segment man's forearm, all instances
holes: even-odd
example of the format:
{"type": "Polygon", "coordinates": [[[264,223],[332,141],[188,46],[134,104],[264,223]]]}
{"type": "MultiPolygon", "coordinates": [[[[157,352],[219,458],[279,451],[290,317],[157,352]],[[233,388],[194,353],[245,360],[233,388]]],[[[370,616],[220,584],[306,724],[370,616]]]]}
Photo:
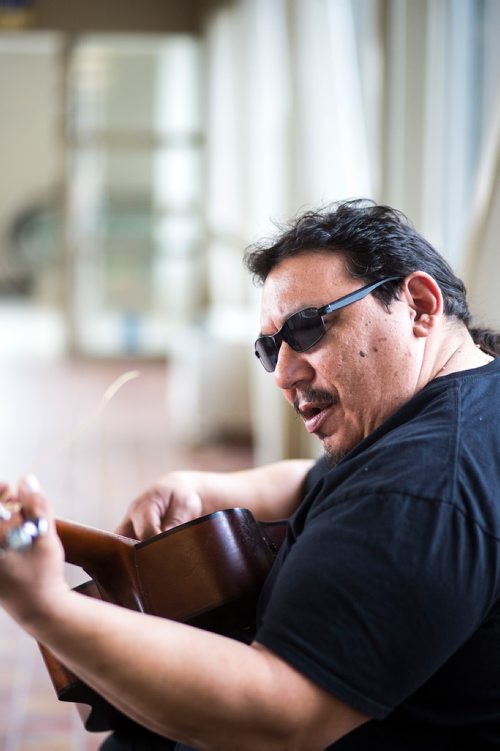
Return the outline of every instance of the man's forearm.
{"type": "Polygon", "coordinates": [[[301,500],[306,475],[314,464],[314,460],[287,460],[255,468],[227,473],[199,473],[200,493],[203,497],[204,513],[239,506],[248,508],[256,518],[263,521],[287,518],[295,511],[301,500]]]}
{"type": "Polygon", "coordinates": [[[310,725],[308,693],[314,694],[319,690],[294,671],[290,680],[291,668],[269,652],[257,646],[248,646],[227,638],[177,623],[128,611],[69,592],[64,607],[51,615],[24,625],[37,639],[44,643],[74,672],[124,713],[159,734],[201,748],[212,748],[218,751],[240,749],[320,749],[310,725]]]}

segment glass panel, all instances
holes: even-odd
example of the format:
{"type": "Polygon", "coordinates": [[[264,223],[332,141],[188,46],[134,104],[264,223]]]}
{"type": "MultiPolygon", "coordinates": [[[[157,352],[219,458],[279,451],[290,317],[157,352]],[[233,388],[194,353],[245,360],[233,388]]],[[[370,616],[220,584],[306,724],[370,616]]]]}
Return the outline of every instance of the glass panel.
{"type": "Polygon", "coordinates": [[[156,70],[155,129],[161,133],[170,134],[199,133],[202,127],[202,107],[203,103],[201,89],[201,48],[199,43],[196,39],[185,36],[180,36],[163,43],[158,53],[158,58],[156,70]]]}
{"type": "MultiPolygon", "coordinates": [[[[121,331],[120,336],[128,351],[151,353],[153,337],[148,329],[149,322],[159,333],[158,316],[164,316],[164,332],[174,318],[179,326],[198,309],[202,293],[199,270],[203,228],[202,218],[203,170],[200,82],[200,45],[197,39],[184,35],[164,37],[103,36],[88,37],[79,43],[75,52],[71,81],[72,120],[71,131],[73,171],[70,191],[75,232],[74,243],[78,286],[75,327],[80,344],[87,350],[93,343],[87,332],[95,329],[99,317],[108,322],[102,330],[121,331]]],[[[164,348],[165,335],[160,335],[159,350],[164,348]]],[[[100,335],[99,352],[106,346],[100,335]]],[[[116,342],[109,342],[110,351],[116,348],[116,342]]]]}
{"type": "Polygon", "coordinates": [[[73,84],[76,96],[74,100],[74,126],[79,135],[100,130],[113,133],[129,134],[134,133],[165,135],[199,132],[202,123],[200,81],[201,53],[199,42],[193,37],[182,35],[160,38],[122,35],[112,36],[102,35],[81,40],[76,47],[72,67],[73,84]]]}
{"type": "Polygon", "coordinates": [[[155,155],[154,170],[154,179],[155,199],[157,207],[164,209],[197,210],[201,207],[203,191],[202,156],[199,148],[191,146],[181,146],[177,148],[167,148],[159,150],[155,155]]]}

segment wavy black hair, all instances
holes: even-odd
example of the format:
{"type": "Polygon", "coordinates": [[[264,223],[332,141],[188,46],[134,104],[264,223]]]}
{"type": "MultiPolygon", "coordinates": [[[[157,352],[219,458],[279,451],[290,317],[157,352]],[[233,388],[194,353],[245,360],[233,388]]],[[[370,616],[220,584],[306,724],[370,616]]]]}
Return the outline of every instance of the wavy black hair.
{"type": "MultiPolygon", "coordinates": [[[[435,279],[443,295],[445,314],[464,323],[476,343],[485,351],[491,354],[500,354],[500,334],[489,330],[473,327],[471,314],[467,302],[465,285],[454,273],[447,261],[438,253],[428,241],[417,232],[403,213],[387,205],[381,205],[365,198],[336,203],[316,211],[308,211],[281,229],[281,234],[272,240],[259,242],[249,247],[245,253],[244,262],[256,281],[262,284],[273,268],[286,258],[297,256],[304,252],[343,252],[348,272],[354,277],[368,283],[387,276],[404,277],[417,270],[424,271],[435,279]]],[[[397,297],[401,287],[401,281],[393,281],[376,289],[372,294],[387,306],[397,297]]]]}

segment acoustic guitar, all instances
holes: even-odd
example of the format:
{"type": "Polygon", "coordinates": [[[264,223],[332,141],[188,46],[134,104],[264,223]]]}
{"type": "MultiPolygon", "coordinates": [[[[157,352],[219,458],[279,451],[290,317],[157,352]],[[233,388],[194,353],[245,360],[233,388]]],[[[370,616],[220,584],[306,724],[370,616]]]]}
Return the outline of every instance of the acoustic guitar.
{"type": "MultiPolygon", "coordinates": [[[[74,589],[84,595],[104,600],[126,608],[178,621],[245,641],[250,642],[254,633],[256,603],[262,584],[268,573],[285,534],[286,522],[258,523],[249,510],[238,508],[212,513],[141,542],[72,522],[57,520],[57,530],[64,547],[66,562],[82,567],[92,580],[74,589]]],[[[128,731],[138,726],[69,671],[47,648],[39,646],[59,700],[76,704],[85,727],[89,731],[121,730],[128,731]]]]}

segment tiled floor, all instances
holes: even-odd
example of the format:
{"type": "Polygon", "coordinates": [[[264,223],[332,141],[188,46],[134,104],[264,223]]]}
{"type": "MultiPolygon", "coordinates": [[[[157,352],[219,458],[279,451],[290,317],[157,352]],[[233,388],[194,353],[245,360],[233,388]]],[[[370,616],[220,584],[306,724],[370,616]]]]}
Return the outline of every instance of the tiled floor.
{"type": "MultiPolygon", "coordinates": [[[[235,469],[250,464],[251,452],[248,446],[204,446],[193,449],[178,446],[170,428],[165,405],[166,369],[161,363],[86,362],[57,362],[30,359],[17,362],[0,362],[0,479],[13,483],[26,472],[35,472],[55,506],[57,515],[104,529],[113,529],[127,504],[143,489],[168,469],[185,467],[235,469]],[[124,385],[103,410],[102,397],[108,386],[124,372],[136,368],[140,369],[140,376],[124,385]]],[[[95,751],[104,736],[85,732],[75,708],[57,701],[36,644],[0,611],[0,751],[95,751]]],[[[85,579],[79,572],[68,570],[68,578],[73,585],[85,579]]]]}

